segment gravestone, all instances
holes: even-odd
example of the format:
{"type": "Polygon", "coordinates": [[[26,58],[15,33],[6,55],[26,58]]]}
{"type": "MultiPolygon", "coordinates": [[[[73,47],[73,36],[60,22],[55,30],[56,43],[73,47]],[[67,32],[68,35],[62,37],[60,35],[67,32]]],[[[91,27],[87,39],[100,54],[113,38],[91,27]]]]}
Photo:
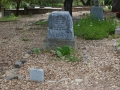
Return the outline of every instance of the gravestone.
{"type": "Polygon", "coordinates": [[[90,12],[91,18],[93,16],[95,18],[101,20],[103,20],[104,16],[103,15],[103,9],[100,5],[99,7],[99,3],[98,0],[94,0],[94,5],[91,9],[90,12]]]}
{"type": "Polygon", "coordinates": [[[48,22],[48,34],[45,40],[44,41],[44,48],[47,49],[54,49],[52,50],[57,49],[55,48],[59,46],[60,47],[66,45],[67,45],[73,48],[74,50],[76,47],[76,37],[74,37],[73,26],[72,18],[69,13],[68,11],[54,11],[49,15],[48,22]]]}
{"type": "Polygon", "coordinates": [[[5,16],[8,17],[11,15],[10,11],[5,11],[5,16]]]}
{"type": "Polygon", "coordinates": [[[44,71],[45,70],[41,69],[30,68],[30,80],[43,82],[44,80],[44,71]]]}

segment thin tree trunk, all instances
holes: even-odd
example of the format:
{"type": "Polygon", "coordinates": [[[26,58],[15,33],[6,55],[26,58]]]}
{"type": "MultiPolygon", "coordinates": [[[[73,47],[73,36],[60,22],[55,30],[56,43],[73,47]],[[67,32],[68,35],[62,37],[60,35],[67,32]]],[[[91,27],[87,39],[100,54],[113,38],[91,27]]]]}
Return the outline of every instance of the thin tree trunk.
{"type": "Polygon", "coordinates": [[[16,16],[20,15],[19,14],[19,9],[21,1],[22,0],[17,0],[19,1],[15,1],[17,2],[16,11],[16,16]]]}
{"type": "Polygon", "coordinates": [[[2,4],[1,6],[1,0],[0,1],[0,10],[1,12],[1,8],[2,4]]]}
{"type": "Polygon", "coordinates": [[[69,11],[69,12],[72,17],[72,4],[73,0],[65,0],[64,3],[64,9],[65,11],[69,11]]]}

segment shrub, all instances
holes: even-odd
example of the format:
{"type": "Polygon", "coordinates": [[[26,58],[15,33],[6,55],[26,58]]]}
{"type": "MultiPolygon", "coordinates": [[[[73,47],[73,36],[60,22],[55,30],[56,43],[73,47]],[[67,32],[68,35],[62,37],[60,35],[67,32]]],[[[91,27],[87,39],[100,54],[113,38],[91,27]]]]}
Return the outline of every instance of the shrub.
{"type": "Polygon", "coordinates": [[[33,47],[33,53],[38,55],[40,52],[40,48],[35,47],[34,49],[33,47]]]}
{"type": "Polygon", "coordinates": [[[61,59],[65,60],[64,59],[69,62],[76,62],[81,61],[75,56],[71,55],[74,51],[70,46],[66,46],[66,45],[62,47],[58,47],[57,46],[56,51],[57,57],[58,55],[61,59]]]}
{"type": "Polygon", "coordinates": [[[83,18],[78,21],[74,22],[74,34],[79,37],[81,37],[88,40],[97,40],[105,38],[114,33],[115,29],[117,24],[116,23],[113,19],[108,18],[105,20],[101,20],[95,19],[92,17],[88,16],[85,18],[83,18]]]}

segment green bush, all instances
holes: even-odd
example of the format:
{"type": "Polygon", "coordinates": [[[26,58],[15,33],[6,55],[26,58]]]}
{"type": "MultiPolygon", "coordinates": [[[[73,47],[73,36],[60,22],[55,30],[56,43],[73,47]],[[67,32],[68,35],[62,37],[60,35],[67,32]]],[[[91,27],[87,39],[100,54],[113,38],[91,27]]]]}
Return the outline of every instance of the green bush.
{"type": "Polygon", "coordinates": [[[85,18],[83,18],[78,21],[74,22],[74,34],[79,37],[81,37],[88,40],[97,40],[105,38],[112,34],[114,34],[115,29],[117,24],[116,23],[113,19],[108,18],[105,20],[101,20],[95,19],[92,17],[88,16],[85,18]]]}

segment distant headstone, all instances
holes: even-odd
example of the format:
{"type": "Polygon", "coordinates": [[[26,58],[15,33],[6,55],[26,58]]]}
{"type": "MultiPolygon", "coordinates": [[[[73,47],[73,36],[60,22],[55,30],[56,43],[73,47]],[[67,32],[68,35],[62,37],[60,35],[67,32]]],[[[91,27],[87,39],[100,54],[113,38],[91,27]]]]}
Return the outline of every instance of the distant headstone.
{"type": "Polygon", "coordinates": [[[5,16],[8,17],[11,15],[10,11],[5,11],[5,16]]]}
{"type": "Polygon", "coordinates": [[[75,50],[76,42],[76,37],[74,37],[73,27],[73,23],[72,18],[69,13],[68,11],[54,11],[49,15],[48,22],[48,34],[45,40],[44,39],[44,43],[45,49],[54,49],[58,46],[68,45],[69,46],[73,47],[75,50]]]}
{"type": "Polygon", "coordinates": [[[43,69],[39,69],[31,68],[30,71],[30,80],[43,82],[44,80],[44,70],[43,69]]]}
{"type": "Polygon", "coordinates": [[[95,18],[101,20],[103,20],[104,16],[103,15],[103,9],[100,5],[99,7],[99,3],[98,0],[94,0],[94,6],[91,8],[90,15],[95,18]]]}
{"type": "Polygon", "coordinates": [[[98,0],[94,0],[94,6],[99,6],[99,4],[98,0]]]}

